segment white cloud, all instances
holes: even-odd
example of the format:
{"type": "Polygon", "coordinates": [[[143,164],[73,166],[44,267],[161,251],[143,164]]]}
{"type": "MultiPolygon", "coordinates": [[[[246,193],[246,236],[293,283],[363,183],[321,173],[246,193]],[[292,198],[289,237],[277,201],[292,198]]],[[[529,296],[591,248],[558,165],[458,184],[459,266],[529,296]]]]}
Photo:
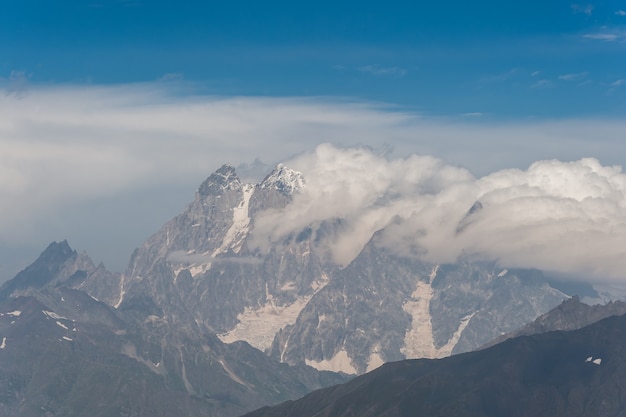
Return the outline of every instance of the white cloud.
{"type": "Polygon", "coordinates": [[[368,65],[357,68],[359,71],[367,73],[378,76],[392,76],[401,77],[407,74],[407,70],[403,68],[395,66],[385,67],[377,65],[368,65]]]}
{"type": "MultiPolygon", "coordinates": [[[[109,87],[89,86],[30,87],[22,97],[0,93],[0,247],[28,247],[42,249],[50,240],[68,238],[71,244],[119,270],[134,247],[192,200],[195,188],[215,169],[224,163],[252,162],[256,157],[270,163],[284,160],[326,142],[338,147],[366,146],[381,149],[392,149],[389,158],[400,158],[395,164],[408,172],[413,168],[405,158],[412,154],[431,155],[436,157],[418,157],[431,166],[465,166],[479,176],[509,167],[524,167],[539,159],[556,158],[570,160],[592,155],[609,164],[622,163],[626,151],[626,123],[618,120],[583,120],[537,121],[518,123],[482,123],[480,118],[428,118],[385,105],[323,98],[270,98],[186,96],[170,89],[176,84],[158,83],[109,87]]],[[[388,220],[387,212],[372,210],[359,217],[381,224],[388,220]]],[[[413,182],[399,182],[397,172],[374,187],[392,183],[410,187],[413,182]]]]}
{"type": "Polygon", "coordinates": [[[598,40],[610,42],[617,41],[621,36],[615,33],[597,32],[599,33],[592,33],[583,35],[583,37],[589,39],[594,40],[598,40]]]}
{"type": "Polygon", "coordinates": [[[626,11],[623,10],[619,10],[615,12],[615,15],[622,16],[626,16],[626,11]]]}
{"type": "Polygon", "coordinates": [[[308,185],[285,209],[263,212],[255,220],[257,242],[267,240],[278,242],[291,233],[297,233],[309,225],[341,218],[342,226],[325,244],[335,260],[342,265],[350,263],[377,230],[386,228],[379,243],[403,255],[418,256],[434,262],[453,262],[461,255],[500,260],[506,266],[535,267],[563,273],[588,274],[590,278],[626,279],[626,207],[626,176],[618,166],[603,166],[595,159],[587,158],[572,162],[550,160],[535,162],[526,170],[510,169],[475,178],[466,170],[449,165],[434,157],[416,156],[387,160],[365,149],[339,149],[330,145],[321,145],[315,151],[292,160],[288,164],[303,172],[308,185]],[[459,225],[475,201],[481,201],[483,209],[473,214],[460,233],[459,225]]]}
{"type": "Polygon", "coordinates": [[[587,77],[588,73],[586,72],[581,72],[579,73],[571,73],[560,75],[559,74],[558,79],[565,81],[578,81],[583,79],[587,77]]]}
{"type": "Polygon", "coordinates": [[[625,81],[624,79],[620,79],[611,83],[610,86],[614,87],[618,87],[624,85],[625,81]]]}
{"type": "Polygon", "coordinates": [[[184,74],[180,73],[166,73],[158,79],[158,81],[163,82],[180,82],[184,80],[184,74]]]}

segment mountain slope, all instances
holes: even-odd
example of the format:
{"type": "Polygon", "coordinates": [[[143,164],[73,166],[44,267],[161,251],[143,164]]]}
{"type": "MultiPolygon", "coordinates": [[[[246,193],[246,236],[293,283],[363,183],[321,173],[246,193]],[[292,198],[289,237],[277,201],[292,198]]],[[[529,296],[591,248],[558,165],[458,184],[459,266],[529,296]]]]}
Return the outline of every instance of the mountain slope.
{"type": "Polygon", "coordinates": [[[374,416],[397,417],[422,415],[446,417],[483,416],[535,416],[539,417],[582,416],[620,416],[626,413],[623,382],[626,377],[626,316],[608,318],[579,330],[567,332],[554,332],[511,339],[485,350],[458,355],[439,360],[410,360],[386,364],[374,371],[344,384],[314,392],[297,401],[288,402],[275,407],[268,407],[249,413],[245,417],[321,417],[374,416]]]}
{"type": "Polygon", "coordinates": [[[194,323],[228,343],[243,340],[280,361],[292,364],[308,364],[319,369],[358,374],[373,369],[386,361],[420,357],[439,357],[474,349],[502,334],[520,327],[561,302],[567,296],[550,287],[540,271],[517,269],[506,270],[492,262],[462,260],[455,264],[437,265],[391,251],[380,241],[385,228],[374,235],[352,262],[345,266],[338,265],[329,254],[328,242],[336,240],[350,226],[340,217],[309,224],[276,240],[267,240],[268,227],[280,228],[281,224],[267,225],[268,216],[299,200],[308,185],[301,173],[279,165],[258,184],[243,184],[232,166],[224,165],[201,184],[192,203],[179,215],[167,223],[134,252],[124,274],[118,282],[96,276],[85,281],[84,287],[89,293],[130,314],[134,311],[148,311],[184,327],[194,323]],[[110,290],[95,296],[91,288],[110,290]]]}
{"type": "Polygon", "coordinates": [[[588,305],[580,301],[579,297],[575,296],[564,301],[558,306],[546,313],[540,316],[532,322],[515,331],[501,336],[488,343],[484,347],[492,346],[510,338],[526,335],[530,335],[548,332],[558,330],[575,330],[591,324],[608,317],[626,314],[626,302],[620,301],[611,301],[604,305],[588,305]]]}
{"type": "MultiPolygon", "coordinates": [[[[234,416],[261,405],[298,397],[314,389],[346,380],[337,374],[320,373],[309,367],[292,367],[277,362],[243,342],[226,345],[214,335],[190,321],[185,321],[185,326],[163,315],[148,301],[142,306],[136,304],[130,309],[116,309],[69,285],[84,286],[84,277],[95,276],[78,268],[76,253],[63,241],[51,245],[31,267],[6,284],[6,288],[19,288],[19,292],[0,302],[0,416],[40,416],[78,416],[87,414],[95,416],[164,416],[179,415],[202,416],[234,416]],[[58,271],[74,271],[67,277],[58,271]]],[[[80,264],[91,268],[94,264],[83,259],[80,264]]]]}

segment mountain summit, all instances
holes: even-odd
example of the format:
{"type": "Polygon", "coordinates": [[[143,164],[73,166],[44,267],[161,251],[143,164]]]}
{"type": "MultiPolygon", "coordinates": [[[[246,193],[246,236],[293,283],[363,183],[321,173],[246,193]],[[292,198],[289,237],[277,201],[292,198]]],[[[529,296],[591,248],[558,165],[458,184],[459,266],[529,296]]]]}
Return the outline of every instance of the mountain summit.
{"type": "Polygon", "coordinates": [[[275,168],[259,185],[261,189],[273,188],[286,195],[291,195],[296,191],[303,188],[305,185],[305,181],[302,173],[288,168],[282,164],[278,164],[275,168]]]}
{"type": "Polygon", "coordinates": [[[279,215],[292,204],[297,193],[306,189],[306,180],[301,173],[280,164],[258,184],[243,184],[231,165],[223,165],[202,183],[194,200],[183,212],[167,223],[134,252],[121,281],[106,297],[116,308],[128,311],[146,311],[184,327],[190,323],[218,336],[225,344],[243,340],[281,362],[358,375],[385,362],[416,357],[441,357],[474,349],[502,334],[515,330],[561,302],[567,296],[551,287],[540,271],[505,268],[494,263],[465,260],[452,264],[433,264],[389,249],[384,245],[385,227],[373,236],[357,256],[346,266],[337,265],[329,254],[328,243],[352,226],[339,216],[330,220],[314,221],[278,238],[264,240],[267,226],[265,213],[272,213],[279,221],[289,221],[279,215]]]}
{"type": "Polygon", "coordinates": [[[236,190],[241,188],[241,182],[237,175],[233,166],[228,164],[225,164],[208,177],[201,185],[198,191],[200,195],[206,195],[217,194],[225,190],[236,190]]]}

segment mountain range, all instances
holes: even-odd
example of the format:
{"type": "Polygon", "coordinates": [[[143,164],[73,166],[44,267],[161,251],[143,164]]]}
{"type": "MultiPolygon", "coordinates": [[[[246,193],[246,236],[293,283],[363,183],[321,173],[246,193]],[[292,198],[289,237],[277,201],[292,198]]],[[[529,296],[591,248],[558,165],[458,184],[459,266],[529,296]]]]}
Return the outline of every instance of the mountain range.
{"type": "Polygon", "coordinates": [[[439,357],[474,349],[500,335],[515,330],[558,304],[568,296],[552,286],[539,270],[506,268],[491,262],[466,259],[454,264],[438,265],[395,253],[380,244],[384,228],[374,235],[349,265],[338,265],[328,253],[326,242],[341,234],[346,225],[341,217],[305,225],[277,242],[266,242],[257,230],[260,217],[267,212],[278,211],[290,204],[307,183],[302,174],[280,164],[259,184],[243,184],[232,166],[224,165],[201,184],[192,203],[179,215],[167,223],[133,253],[128,267],[115,286],[110,278],[94,279],[92,295],[122,310],[153,308],[174,320],[193,321],[227,343],[243,340],[279,361],[291,364],[307,364],[318,369],[360,374],[387,361],[419,357],[439,357]]]}
{"type": "MultiPolygon", "coordinates": [[[[280,164],[258,184],[243,183],[232,166],[224,165],[202,182],[190,204],[134,251],[124,273],[111,273],[101,264],[96,266],[87,254],[74,251],[65,241],[51,244],[34,263],[0,287],[0,387],[0,416],[74,416],[89,410],[93,416],[194,415],[234,416],[268,404],[294,399],[316,389],[347,381],[348,377],[371,371],[388,362],[414,358],[438,358],[477,349],[497,337],[513,332],[569,297],[539,270],[507,267],[491,260],[462,257],[454,263],[434,264],[400,251],[394,251],[384,244],[386,227],[403,227],[399,218],[373,234],[352,261],[343,266],[330,255],[329,244],[351,226],[339,214],[330,220],[312,222],[275,240],[266,239],[267,213],[277,213],[298,199],[308,180],[300,173],[280,164]]],[[[461,234],[482,205],[477,201],[458,222],[457,229],[461,234]]]]}

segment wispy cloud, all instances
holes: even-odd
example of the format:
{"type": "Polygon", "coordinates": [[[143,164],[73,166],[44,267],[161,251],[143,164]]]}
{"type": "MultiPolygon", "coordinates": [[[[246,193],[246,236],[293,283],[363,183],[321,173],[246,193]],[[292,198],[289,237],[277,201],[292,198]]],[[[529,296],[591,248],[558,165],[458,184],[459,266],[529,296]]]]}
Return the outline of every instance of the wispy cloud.
{"type": "Polygon", "coordinates": [[[623,10],[619,10],[615,12],[615,15],[622,16],[626,16],[626,11],[623,10]]]}
{"type": "Polygon", "coordinates": [[[387,67],[378,65],[365,65],[367,66],[362,66],[358,68],[359,71],[373,75],[380,76],[390,76],[401,77],[407,74],[407,70],[403,68],[395,66],[391,66],[387,67]]]}
{"type": "Polygon", "coordinates": [[[163,82],[179,82],[184,80],[184,74],[182,73],[166,73],[158,79],[158,81],[163,82]]]}
{"type": "Polygon", "coordinates": [[[626,85],[626,80],[624,79],[619,79],[609,83],[609,88],[606,92],[607,95],[611,95],[617,91],[621,87],[626,85]]]}
{"type": "Polygon", "coordinates": [[[579,81],[587,77],[588,73],[589,72],[581,72],[579,73],[571,73],[560,75],[557,78],[560,80],[573,82],[574,81],[579,81]]]}
{"type": "Polygon", "coordinates": [[[551,81],[547,79],[540,79],[531,85],[531,88],[534,89],[539,89],[552,87],[552,85],[553,85],[551,81]]]}
{"type": "Polygon", "coordinates": [[[594,6],[590,4],[583,5],[577,4],[572,4],[570,7],[574,13],[581,13],[590,16],[592,15],[594,8],[594,6]]]}
{"type": "Polygon", "coordinates": [[[618,35],[611,33],[589,33],[591,34],[586,34],[582,36],[585,38],[595,40],[610,41],[608,42],[616,41],[619,37],[618,35]]]}
{"type": "Polygon", "coordinates": [[[437,158],[413,155],[405,158],[383,158],[364,148],[341,149],[324,143],[314,150],[287,162],[307,177],[307,186],[284,208],[262,212],[255,219],[254,238],[262,250],[267,239],[280,243],[287,235],[328,220],[342,219],[343,228],[320,243],[340,265],[346,265],[357,255],[377,230],[384,229],[377,243],[400,255],[421,257],[433,262],[453,262],[462,254],[498,260],[508,266],[534,267],[566,273],[588,274],[597,278],[626,279],[626,250],[622,243],[626,238],[626,176],[618,166],[604,166],[596,159],[586,158],[572,162],[546,160],[535,162],[525,170],[507,169],[477,178],[464,169],[452,166],[437,158]],[[483,209],[475,214],[470,226],[459,234],[457,227],[475,201],[481,201],[483,209]]]}
{"type": "Polygon", "coordinates": [[[619,41],[622,42],[626,41],[626,28],[622,26],[614,27],[605,27],[607,26],[601,28],[597,31],[583,35],[584,38],[592,40],[596,40],[608,42],[615,42],[619,41]]]}
{"type": "MultiPolygon", "coordinates": [[[[24,71],[20,71],[12,70],[6,82],[5,90],[6,94],[13,95],[21,97],[25,94],[28,88],[29,81],[29,77],[24,71]]],[[[2,81],[1,77],[0,81],[2,81]]]]}

